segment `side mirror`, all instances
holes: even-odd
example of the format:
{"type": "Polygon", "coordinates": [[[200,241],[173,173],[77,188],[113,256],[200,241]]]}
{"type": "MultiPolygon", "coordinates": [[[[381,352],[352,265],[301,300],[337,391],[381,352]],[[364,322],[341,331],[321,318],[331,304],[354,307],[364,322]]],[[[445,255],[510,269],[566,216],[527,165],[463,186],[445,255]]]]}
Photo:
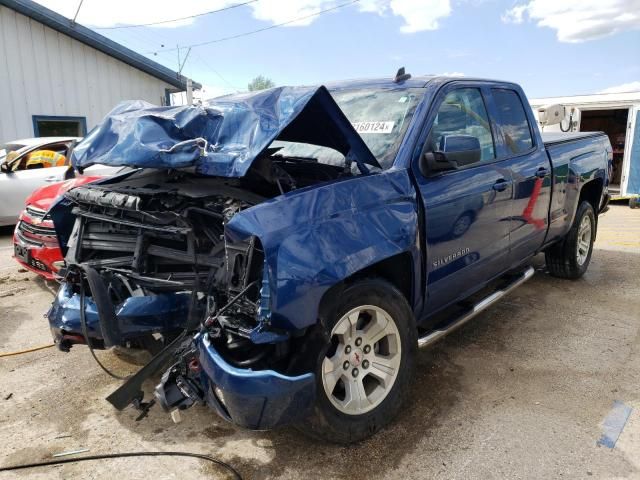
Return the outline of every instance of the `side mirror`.
{"type": "Polygon", "coordinates": [[[7,163],[5,162],[4,162],[0,164],[0,172],[5,173],[9,173],[9,168],[7,163]]]}
{"type": "Polygon", "coordinates": [[[425,176],[429,173],[452,170],[478,162],[481,158],[481,150],[478,138],[470,135],[442,135],[437,151],[425,153],[420,160],[420,170],[425,176]]]}

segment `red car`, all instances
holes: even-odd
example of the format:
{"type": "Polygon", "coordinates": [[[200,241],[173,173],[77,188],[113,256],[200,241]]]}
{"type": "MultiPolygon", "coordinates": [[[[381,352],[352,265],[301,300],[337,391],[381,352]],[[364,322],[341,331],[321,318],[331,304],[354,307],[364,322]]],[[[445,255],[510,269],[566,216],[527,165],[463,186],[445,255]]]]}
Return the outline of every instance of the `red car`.
{"type": "Polygon", "coordinates": [[[55,199],[74,187],[94,181],[103,177],[97,176],[86,176],[55,183],[37,189],[25,200],[26,208],[20,215],[14,233],[13,241],[14,245],[14,258],[24,267],[50,280],[55,279],[55,274],[64,264],[62,253],[59,247],[52,220],[46,214],[55,199]]]}

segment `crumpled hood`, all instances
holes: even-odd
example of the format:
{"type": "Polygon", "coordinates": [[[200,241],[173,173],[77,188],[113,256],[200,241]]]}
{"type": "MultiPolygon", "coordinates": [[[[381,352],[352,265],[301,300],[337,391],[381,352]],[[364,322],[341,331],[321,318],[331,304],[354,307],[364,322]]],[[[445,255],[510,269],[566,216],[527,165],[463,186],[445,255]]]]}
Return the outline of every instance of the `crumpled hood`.
{"type": "Polygon", "coordinates": [[[113,166],[127,166],[149,168],[181,168],[195,166],[198,173],[215,176],[242,177],[255,159],[260,156],[275,139],[323,146],[335,149],[355,162],[379,167],[378,162],[333,99],[325,87],[282,87],[256,92],[226,96],[214,99],[201,106],[158,107],[143,101],[122,102],[106,116],[102,123],[89,133],[74,149],[72,159],[74,167],[81,169],[97,163],[113,166]]]}

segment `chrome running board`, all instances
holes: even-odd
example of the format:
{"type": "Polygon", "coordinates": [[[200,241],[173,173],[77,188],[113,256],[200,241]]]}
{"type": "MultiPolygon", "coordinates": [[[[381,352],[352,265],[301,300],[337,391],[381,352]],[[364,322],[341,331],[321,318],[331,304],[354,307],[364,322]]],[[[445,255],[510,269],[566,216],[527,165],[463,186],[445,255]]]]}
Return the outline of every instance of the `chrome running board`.
{"type": "Polygon", "coordinates": [[[424,348],[429,346],[463,325],[497,301],[528,280],[534,275],[535,271],[533,267],[528,267],[525,271],[504,288],[496,291],[475,304],[471,309],[445,326],[430,332],[426,335],[418,339],[418,348],[424,348]]]}

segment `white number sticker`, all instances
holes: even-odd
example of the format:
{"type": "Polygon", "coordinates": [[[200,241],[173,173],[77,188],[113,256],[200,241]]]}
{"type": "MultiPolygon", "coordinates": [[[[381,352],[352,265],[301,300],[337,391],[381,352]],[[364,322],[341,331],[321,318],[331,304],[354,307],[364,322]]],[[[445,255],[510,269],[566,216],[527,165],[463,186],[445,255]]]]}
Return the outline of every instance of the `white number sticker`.
{"type": "Polygon", "coordinates": [[[374,122],[356,122],[352,123],[353,126],[358,133],[372,133],[387,134],[392,132],[394,125],[395,121],[386,121],[378,122],[372,121],[374,122]]]}

